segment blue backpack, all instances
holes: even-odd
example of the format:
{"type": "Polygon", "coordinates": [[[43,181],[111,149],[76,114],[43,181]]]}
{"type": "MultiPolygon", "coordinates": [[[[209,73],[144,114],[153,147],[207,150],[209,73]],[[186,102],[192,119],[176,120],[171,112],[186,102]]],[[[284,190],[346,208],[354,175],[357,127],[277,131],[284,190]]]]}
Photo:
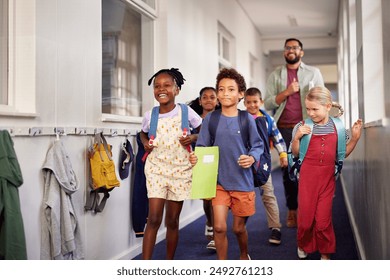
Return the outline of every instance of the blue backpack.
{"type": "MultiPolygon", "coordinates": [[[[290,144],[287,155],[288,159],[288,172],[290,180],[298,182],[299,178],[299,172],[310,142],[311,134],[307,134],[302,137],[300,141],[299,157],[294,157],[291,150],[291,144],[290,144]]],[[[335,173],[336,179],[340,173],[343,166],[343,162],[345,158],[346,148],[346,141],[345,143],[346,133],[345,128],[341,120],[338,118],[331,117],[336,127],[337,135],[338,139],[337,148],[337,158],[335,164],[335,173]]],[[[308,126],[313,130],[314,124],[312,120],[308,118],[303,123],[308,126]]]]}
{"type": "MultiPolygon", "coordinates": [[[[148,134],[149,140],[149,144],[152,145],[156,136],[157,127],[159,114],[159,106],[156,106],[152,108],[150,123],[150,128],[148,134]]],[[[188,112],[188,108],[186,104],[178,103],[180,105],[181,109],[181,126],[183,133],[184,137],[188,136],[190,131],[189,127],[188,112]]],[[[144,161],[145,161],[148,154],[146,151],[142,159],[144,161]]],[[[186,147],[189,152],[191,151],[191,145],[189,145],[186,147]]]]}
{"type": "MultiPolygon", "coordinates": [[[[259,187],[263,185],[267,182],[271,172],[271,157],[269,145],[269,138],[267,130],[266,117],[257,117],[255,120],[257,129],[262,140],[264,144],[264,151],[261,155],[259,161],[255,162],[252,166],[254,175],[255,187],[259,187]]],[[[249,151],[249,133],[248,112],[239,110],[239,122],[241,134],[242,139],[245,146],[249,151]]],[[[221,110],[219,109],[212,112],[210,117],[209,124],[209,132],[211,139],[211,144],[214,145],[218,123],[221,115],[221,110]]]]}

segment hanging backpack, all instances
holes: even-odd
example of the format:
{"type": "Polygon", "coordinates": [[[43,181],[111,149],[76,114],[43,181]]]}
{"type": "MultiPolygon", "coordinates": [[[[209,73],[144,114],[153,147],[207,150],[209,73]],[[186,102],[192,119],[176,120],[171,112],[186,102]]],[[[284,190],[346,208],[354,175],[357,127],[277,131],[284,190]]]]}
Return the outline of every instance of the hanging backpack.
{"type": "MultiPolygon", "coordinates": [[[[150,123],[150,128],[148,133],[149,141],[149,145],[153,145],[154,140],[156,136],[158,122],[159,112],[159,106],[156,106],[152,108],[150,123]]],[[[181,126],[183,134],[183,138],[184,137],[188,136],[190,131],[189,127],[188,114],[188,107],[186,104],[178,103],[180,105],[181,109],[181,126]]],[[[148,154],[146,151],[142,160],[145,161],[148,154]]],[[[191,152],[191,145],[189,145],[185,148],[190,152],[191,152]]]]}
{"type": "MultiPolygon", "coordinates": [[[[291,144],[290,144],[287,155],[288,161],[288,172],[290,180],[297,182],[299,181],[299,172],[310,142],[311,134],[308,134],[303,136],[300,140],[299,157],[294,157],[291,150],[291,144]]],[[[343,162],[345,158],[346,148],[346,144],[345,140],[346,136],[346,131],[344,126],[342,122],[339,118],[329,117],[332,119],[337,131],[337,156],[335,164],[335,172],[336,180],[339,175],[343,166],[343,162]]],[[[309,118],[302,122],[302,123],[309,126],[312,132],[314,124],[312,120],[309,118]]]]}
{"type": "Polygon", "coordinates": [[[90,183],[91,189],[86,201],[85,210],[89,211],[102,212],[105,206],[106,202],[110,195],[109,192],[115,188],[120,186],[120,182],[117,178],[115,171],[115,165],[112,159],[112,146],[108,144],[102,132],[95,134],[94,143],[88,148],[89,163],[90,162],[91,179],[90,183]],[[100,193],[104,194],[102,199],[100,202],[100,193]]]}
{"type": "MultiPolygon", "coordinates": [[[[267,130],[266,117],[257,117],[255,120],[256,126],[260,136],[263,141],[264,145],[264,152],[260,156],[260,160],[256,162],[252,165],[252,169],[254,174],[255,187],[259,187],[263,185],[267,182],[271,172],[271,156],[269,146],[269,139],[267,130]]],[[[239,122],[241,134],[242,139],[245,146],[248,150],[250,149],[249,144],[249,133],[248,112],[239,110],[239,122]]],[[[212,112],[210,117],[209,124],[209,132],[211,140],[211,144],[214,145],[218,123],[221,115],[221,110],[219,109],[212,112]]]]}

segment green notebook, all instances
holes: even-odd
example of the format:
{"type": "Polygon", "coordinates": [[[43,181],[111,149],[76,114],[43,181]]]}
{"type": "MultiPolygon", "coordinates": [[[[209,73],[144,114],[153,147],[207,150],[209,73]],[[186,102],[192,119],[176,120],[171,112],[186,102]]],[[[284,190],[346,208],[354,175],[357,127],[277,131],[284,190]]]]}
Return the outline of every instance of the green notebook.
{"type": "Polygon", "coordinates": [[[219,154],[219,150],[217,146],[213,146],[211,147],[196,147],[194,152],[198,159],[197,164],[193,167],[192,184],[191,199],[204,199],[211,198],[215,197],[216,193],[217,178],[218,172],[219,154]]]}

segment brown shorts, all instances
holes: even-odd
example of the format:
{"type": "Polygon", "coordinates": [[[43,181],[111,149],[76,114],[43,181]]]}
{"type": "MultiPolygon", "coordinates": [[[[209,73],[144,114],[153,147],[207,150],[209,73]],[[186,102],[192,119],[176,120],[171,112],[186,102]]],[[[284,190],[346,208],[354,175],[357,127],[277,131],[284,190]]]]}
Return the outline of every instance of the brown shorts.
{"type": "Polygon", "coordinates": [[[237,216],[244,217],[252,216],[255,212],[255,199],[256,195],[254,191],[249,192],[235,191],[225,191],[221,185],[217,185],[216,196],[212,201],[213,206],[219,205],[223,205],[228,206],[231,210],[233,215],[237,216]]]}

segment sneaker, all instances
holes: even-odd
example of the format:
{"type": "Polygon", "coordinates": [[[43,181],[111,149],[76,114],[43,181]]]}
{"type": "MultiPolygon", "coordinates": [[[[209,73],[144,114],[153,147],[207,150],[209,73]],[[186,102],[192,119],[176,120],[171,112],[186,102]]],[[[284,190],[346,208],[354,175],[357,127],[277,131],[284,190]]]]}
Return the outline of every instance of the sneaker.
{"type": "Polygon", "coordinates": [[[288,226],[286,227],[293,228],[297,227],[297,215],[296,210],[289,210],[288,213],[286,224],[288,226]]]}
{"type": "Polygon", "coordinates": [[[216,241],[212,240],[207,244],[206,248],[212,250],[216,250],[215,243],[215,242],[216,241]]]}
{"type": "Polygon", "coordinates": [[[270,237],[268,241],[270,241],[268,242],[272,244],[279,245],[281,242],[281,233],[280,229],[273,228],[271,232],[271,233],[270,237]]]}
{"type": "Polygon", "coordinates": [[[205,230],[205,237],[206,235],[207,239],[212,240],[213,238],[213,228],[212,226],[208,226],[206,223],[205,230]]]}
{"type": "Polygon", "coordinates": [[[298,246],[297,251],[297,252],[299,259],[303,259],[307,258],[308,255],[305,251],[301,250],[298,246]]]}

